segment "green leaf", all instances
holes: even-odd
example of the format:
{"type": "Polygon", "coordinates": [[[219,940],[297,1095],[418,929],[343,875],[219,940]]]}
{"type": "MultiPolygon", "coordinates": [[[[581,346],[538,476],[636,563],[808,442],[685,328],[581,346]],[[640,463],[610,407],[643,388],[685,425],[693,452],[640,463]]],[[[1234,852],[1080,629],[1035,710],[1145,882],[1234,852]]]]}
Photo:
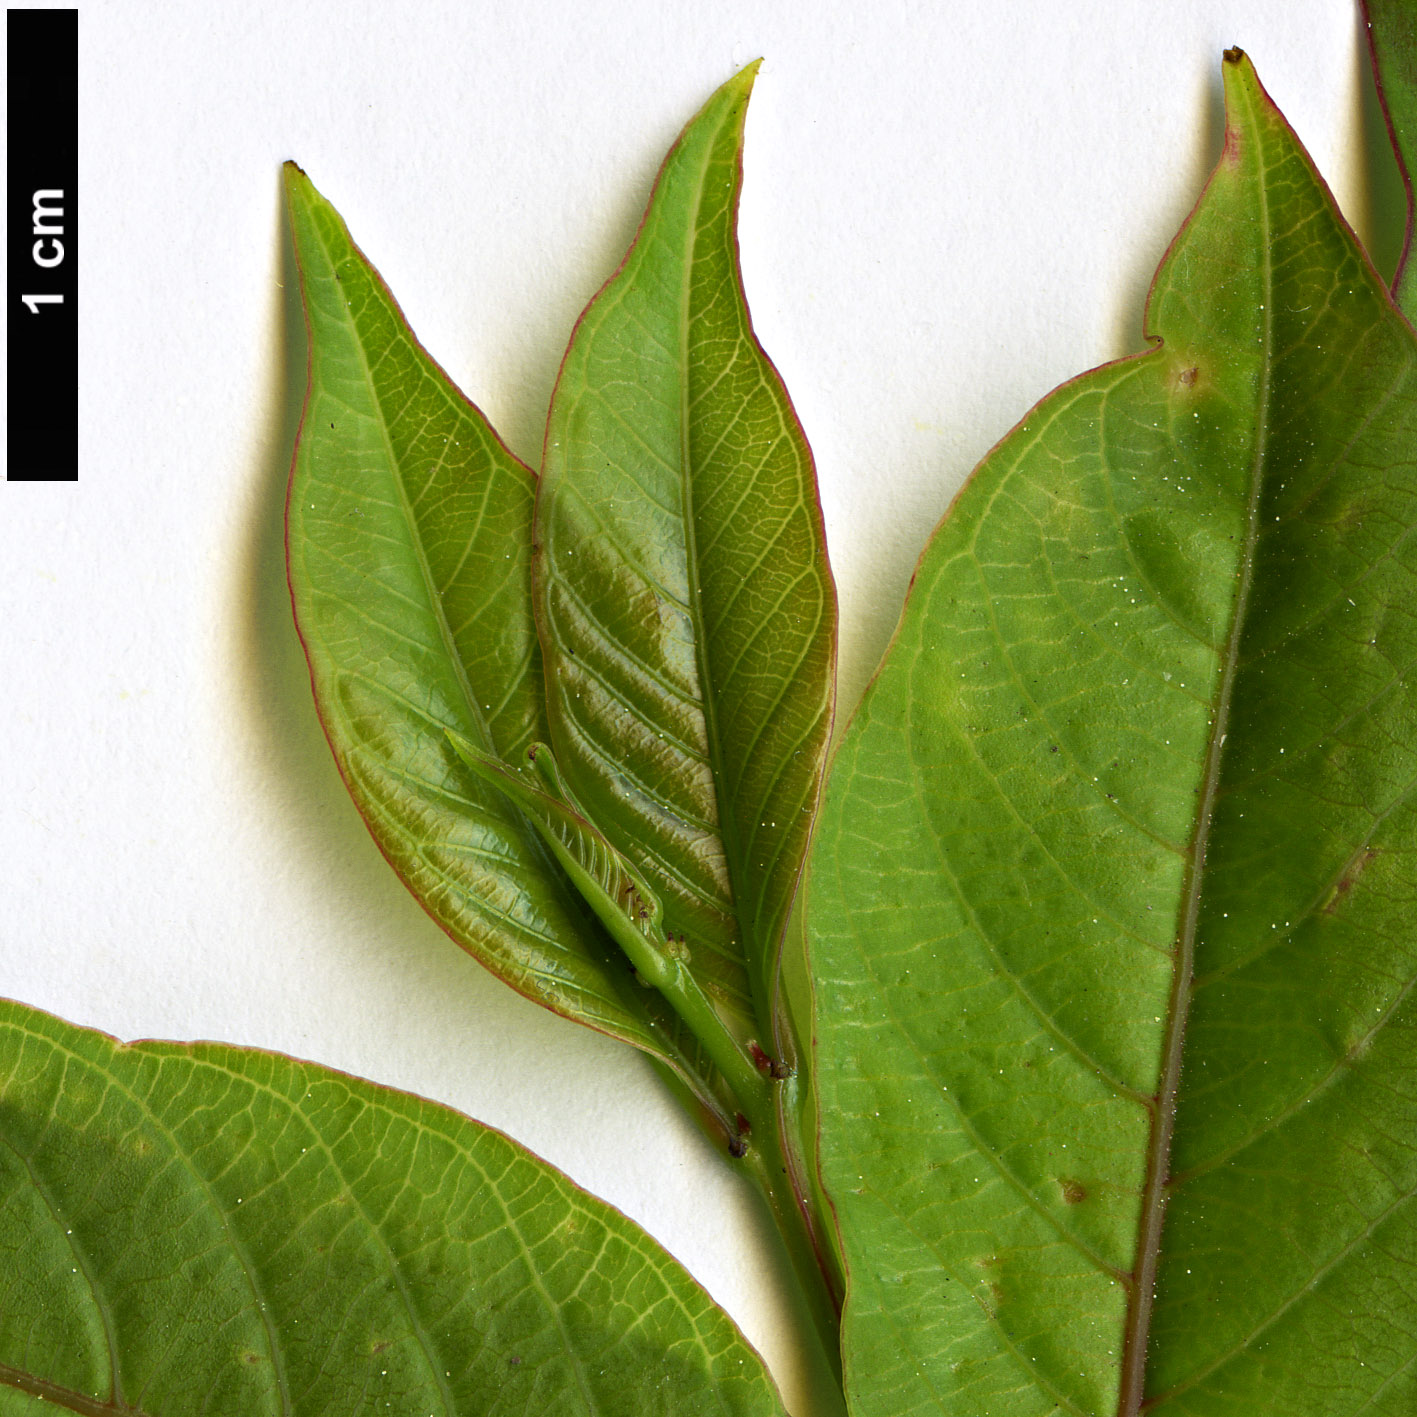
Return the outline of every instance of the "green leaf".
{"type": "Polygon", "coordinates": [[[781,1405],[759,1358],[696,1283],[639,1228],[503,1136],[443,1107],[305,1062],[216,1044],[121,1043],[6,1000],[0,1007],[0,1412],[195,1414],[427,1414],[781,1414],[781,1405]]]}
{"type": "Polygon", "coordinates": [[[1417,268],[1410,264],[1414,218],[1413,180],[1417,172],[1417,11],[1410,0],[1363,0],[1375,81],[1406,192],[1406,225],[1401,256],[1393,281],[1394,296],[1410,320],[1417,320],[1417,268]]]}
{"type": "MultiPolygon", "coordinates": [[[[584,810],[564,786],[549,747],[535,743],[526,758],[540,785],[534,784],[451,732],[452,745],[471,770],[517,805],[542,836],[550,851],[635,969],[637,979],[656,988],[728,1084],[737,1116],[718,1116],[734,1156],[746,1154],[741,1133],[774,1114],[772,1091],[750,1054],[745,1053],[699,985],[691,963],[691,951],[684,937],[665,932],[662,902],[637,870],[585,816],[584,810]]],[[[772,1202],[773,1188],[766,1188],[765,1198],[772,1202]]]]}
{"type": "Polygon", "coordinates": [[[541,785],[535,785],[462,738],[449,734],[455,750],[473,772],[499,789],[531,821],[585,900],[637,969],[658,986],[667,981],[668,942],[662,927],[662,903],[633,865],[591,824],[563,786],[548,747],[535,743],[527,752],[528,763],[538,774],[541,785]]]}
{"type": "Polygon", "coordinates": [[[582,315],[566,356],[551,407],[537,510],[536,606],[546,656],[552,741],[567,782],[602,831],[637,864],[662,898],[667,928],[688,938],[698,979],[744,1038],[773,1042],[772,999],[777,956],[816,804],[832,704],[836,612],[810,453],[777,373],[755,340],[744,300],[734,234],[744,119],[756,63],[723,86],[689,124],[664,163],[635,243],[620,269],[582,315]]]}
{"type": "Polygon", "coordinates": [[[534,480],[417,342],[387,289],[336,213],[296,166],[286,165],[286,187],[309,332],[309,388],[291,479],[286,540],[293,602],[320,715],[347,786],[383,852],[433,918],[492,971],[540,1004],[630,1042],[664,1060],[703,1091],[672,1038],[677,1027],[655,997],[634,983],[628,966],[521,814],[468,770],[448,740],[450,731],[512,762],[535,740],[546,738],[541,662],[529,600],[534,480]]]}
{"type": "Polygon", "coordinates": [[[811,870],[808,922],[816,981],[824,1180],[838,1212],[849,1279],[843,1341],[848,1395],[857,1416],[1095,1414],[1397,1417],[1417,1409],[1417,893],[1417,679],[1417,344],[1244,55],[1225,62],[1228,127],[1220,165],[1157,274],[1147,311],[1150,351],[1088,373],[1044,399],[978,468],[923,556],[894,643],[835,760],[811,870]]]}

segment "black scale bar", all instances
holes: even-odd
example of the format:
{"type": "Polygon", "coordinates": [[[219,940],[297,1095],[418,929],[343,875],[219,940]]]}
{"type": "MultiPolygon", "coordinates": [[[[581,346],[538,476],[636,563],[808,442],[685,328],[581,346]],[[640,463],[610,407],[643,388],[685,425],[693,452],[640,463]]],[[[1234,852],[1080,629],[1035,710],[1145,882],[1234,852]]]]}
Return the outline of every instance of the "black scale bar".
{"type": "Polygon", "coordinates": [[[8,191],[7,368],[8,419],[7,481],[77,480],[78,371],[77,366],[77,60],[78,18],[76,9],[7,10],[8,191]]]}

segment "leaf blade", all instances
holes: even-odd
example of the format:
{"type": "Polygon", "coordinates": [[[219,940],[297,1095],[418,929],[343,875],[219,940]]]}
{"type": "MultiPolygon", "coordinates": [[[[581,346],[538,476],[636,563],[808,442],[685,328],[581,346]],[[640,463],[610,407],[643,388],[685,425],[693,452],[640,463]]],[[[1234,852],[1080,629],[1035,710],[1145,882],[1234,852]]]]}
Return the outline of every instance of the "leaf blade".
{"type": "Polygon", "coordinates": [[[1417,323],[1417,273],[1410,265],[1414,216],[1413,180],[1417,170],[1417,15],[1400,0],[1362,0],[1375,82],[1406,195],[1406,221],[1398,263],[1392,282],[1394,297],[1409,319],[1417,323]]]}
{"type": "Polygon", "coordinates": [[[540,653],[530,609],[530,551],[534,480],[416,341],[391,295],[329,204],[293,163],[286,168],[287,192],[310,337],[310,384],[292,471],[287,518],[287,548],[293,605],[321,718],[342,774],[381,850],[435,920],[494,973],[537,1002],[674,1062],[619,958],[515,810],[466,771],[445,736],[449,729],[506,758],[546,735],[540,653]]]}
{"type": "Polygon", "coordinates": [[[781,1407],[761,1362],[698,1286],[642,1231],[503,1136],[437,1105],[307,1063],[222,1045],[124,1044],[7,1001],[0,1010],[0,1230],[7,1261],[0,1273],[0,1396],[18,1398],[19,1382],[72,1410],[196,1411],[347,1413],[386,1405],[399,1412],[669,1412],[687,1409],[779,1414],[781,1407]],[[82,1264],[86,1284],[60,1290],[82,1264]]]}
{"type": "Polygon", "coordinates": [[[639,233],[623,265],[583,314],[567,353],[551,408],[537,511],[536,605],[547,661],[552,739],[568,782],[596,820],[657,886],[671,928],[690,937],[709,988],[743,1028],[765,1034],[779,942],[804,851],[831,716],[835,607],[809,450],[781,382],[754,337],[743,294],[734,236],[744,115],[756,64],[715,93],[665,159],[639,233]]]}
{"type": "Polygon", "coordinates": [[[1369,1322],[1368,1370],[1351,1356],[1355,1320],[1303,1298],[1301,1236],[1362,1233],[1297,1189],[1335,1146],[1365,1156],[1344,1171],[1356,1214],[1390,1201],[1389,1250],[1412,1248],[1417,1156],[1389,1138],[1417,1135],[1410,1088],[1413,951],[1402,913],[1403,854],[1413,850],[1414,634],[1401,609],[1416,587],[1417,348],[1294,138],[1237,51],[1225,64],[1229,124],[1222,162],[1158,273],[1147,315],[1153,350],[1090,373],[1050,395],[981,464],[924,555],[897,636],[834,765],[812,865],[808,921],[819,978],[824,1175],[841,1220],[851,1280],[844,1329],[849,1391],[860,1414],[950,1410],[1189,1413],[1394,1411],[1411,1399],[1417,1301],[1387,1261],[1366,1255],[1368,1284],[1397,1283],[1392,1311],[1369,1322]],[[1380,978],[1387,1055],[1352,1067],[1371,1122],[1328,1110],[1322,1125],[1289,1130],[1266,1189],[1227,1148],[1235,1133],[1297,1108],[1335,1033],[1355,1026],[1380,978]],[[1374,815],[1384,816],[1391,861],[1376,917],[1336,926],[1356,886],[1338,889],[1374,815]],[[1269,960],[1272,978],[1225,990],[1226,954],[1287,918],[1324,937],[1269,960]],[[1265,1304],[1310,1325],[1284,1363],[1266,1362],[1265,1304]],[[1224,1370],[1214,1361],[1239,1331],[1257,1345],[1224,1370]],[[1234,1266],[1236,1250],[1262,1253],[1252,1272],[1234,1266]],[[1316,1383],[1313,1354],[1334,1355],[1316,1383]],[[1188,1178],[1188,1156],[1214,1163],[1188,1178]]]}

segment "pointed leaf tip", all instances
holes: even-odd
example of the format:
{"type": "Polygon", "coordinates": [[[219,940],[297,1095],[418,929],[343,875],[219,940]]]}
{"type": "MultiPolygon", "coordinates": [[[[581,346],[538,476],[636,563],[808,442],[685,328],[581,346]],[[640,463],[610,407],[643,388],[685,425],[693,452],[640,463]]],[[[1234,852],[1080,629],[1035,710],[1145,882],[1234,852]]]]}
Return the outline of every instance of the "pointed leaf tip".
{"type": "Polygon", "coordinates": [[[293,160],[286,160],[282,165],[282,182],[289,202],[298,194],[305,195],[315,190],[307,173],[293,160]]]}
{"type": "Polygon", "coordinates": [[[1300,1417],[1417,1412],[1417,1307],[1409,1281],[1417,1174],[1410,862],[1417,847],[1413,598],[1417,590],[1417,349],[1302,148],[1238,50],[1225,63],[1227,151],[1155,279],[1147,323],[1160,345],[1071,382],[1039,405],[975,472],[921,560],[895,641],[835,757],[812,858],[807,915],[814,976],[821,1173],[838,1218],[850,1286],[843,1327],[844,1364],[855,1417],[946,1411],[1082,1412],[1154,1417],[1267,1411],[1300,1417]]]}
{"type": "Polygon", "coordinates": [[[662,166],[639,233],[620,269],[581,316],[562,367],[549,417],[537,507],[536,608],[547,665],[550,735],[566,783],[605,833],[661,892],[669,930],[696,939],[695,968],[740,1033],[771,1037],[777,1025],[771,1012],[778,948],[806,842],[830,723],[836,615],[811,455],[782,382],[754,337],[738,267],[735,229],[747,97],[760,64],[756,59],[719,87],[685,128],[662,166]]]}
{"type": "Polygon", "coordinates": [[[1274,107],[1259,79],[1254,63],[1243,49],[1233,46],[1225,51],[1222,67],[1222,75],[1227,113],[1227,120],[1233,118],[1232,107],[1242,93],[1261,99],[1269,107],[1274,107]]]}

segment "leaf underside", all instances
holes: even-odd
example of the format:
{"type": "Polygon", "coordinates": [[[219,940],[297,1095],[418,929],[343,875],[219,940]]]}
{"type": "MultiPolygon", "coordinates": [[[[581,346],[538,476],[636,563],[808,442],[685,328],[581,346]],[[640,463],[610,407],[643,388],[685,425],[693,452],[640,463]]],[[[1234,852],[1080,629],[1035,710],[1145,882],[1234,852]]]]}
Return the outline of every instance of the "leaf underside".
{"type": "Polygon", "coordinates": [[[692,970],[740,1036],[771,1037],[770,1003],[778,948],[816,803],[833,698],[835,607],[810,453],[781,382],[751,333],[734,239],[744,117],[756,64],[721,88],[686,129],[664,162],[638,236],[622,266],[584,313],[573,335],[552,402],[537,507],[536,607],[546,658],[552,740],[566,781],[598,826],[642,870],[664,902],[666,926],[691,942],[692,970]]]}
{"type": "Polygon", "coordinates": [[[1407,201],[1407,224],[1399,265],[1393,279],[1393,294],[1409,320],[1417,322],[1417,268],[1411,260],[1414,213],[1413,181],[1417,174],[1417,10],[1409,0],[1363,0],[1376,82],[1405,189],[1407,201]]]}
{"type": "Polygon", "coordinates": [[[529,998],[650,1052],[692,1083],[703,1071],[674,1042],[678,1026],[657,996],[634,982],[631,970],[521,814],[458,759],[449,731],[510,763],[519,761],[532,741],[547,739],[541,658],[529,599],[534,480],[415,340],[393,298],[334,210],[296,166],[287,164],[286,187],[309,332],[309,390],[292,472],[287,518],[288,563],[294,608],[322,721],[345,782],[382,851],[432,917],[486,966],[529,998]]]}
{"type": "Polygon", "coordinates": [[[780,1414],[782,1409],[759,1358],[696,1283],[639,1228],[501,1135],[439,1105],[287,1057],[211,1044],[121,1043],[22,1006],[0,1000],[0,1413],[80,1412],[182,1417],[192,1414],[463,1414],[780,1414]]]}
{"type": "Polygon", "coordinates": [[[1149,352],[1091,372],[1044,399],[978,469],[923,555],[895,640],[835,759],[812,861],[807,916],[817,996],[822,1171],[839,1218],[850,1284],[843,1333],[847,1391],[857,1417],[1137,1413],[1400,1417],[1417,1409],[1417,926],[1417,703],[1411,671],[1417,650],[1417,344],[1242,54],[1225,63],[1228,125],[1224,153],[1203,197],[1157,273],[1148,308],[1149,352]]]}

